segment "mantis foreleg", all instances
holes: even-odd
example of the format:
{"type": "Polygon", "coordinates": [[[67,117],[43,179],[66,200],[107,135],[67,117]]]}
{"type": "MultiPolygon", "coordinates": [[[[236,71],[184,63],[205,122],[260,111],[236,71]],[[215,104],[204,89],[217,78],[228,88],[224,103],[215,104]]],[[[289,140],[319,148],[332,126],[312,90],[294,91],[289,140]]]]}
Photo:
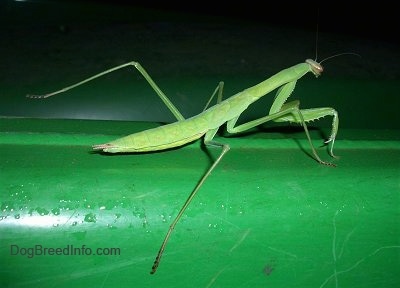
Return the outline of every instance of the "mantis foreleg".
{"type": "MultiPolygon", "coordinates": [[[[333,153],[333,149],[334,143],[338,129],[339,121],[338,114],[336,110],[330,107],[326,107],[324,108],[302,109],[301,112],[301,117],[295,117],[299,113],[291,114],[287,113],[280,117],[274,118],[273,121],[278,122],[290,122],[299,123],[304,126],[302,122],[307,122],[315,120],[322,118],[326,116],[333,116],[331,133],[328,139],[325,143],[330,143],[330,147],[329,152],[332,157],[336,157],[333,153]]],[[[284,111],[293,106],[292,102],[285,103],[288,98],[294,89],[297,81],[293,81],[286,84],[279,88],[276,94],[275,99],[270,109],[269,114],[272,115],[280,111],[284,111]]],[[[295,106],[299,107],[299,103],[296,102],[295,106]]]]}
{"type": "MultiPolygon", "coordinates": [[[[331,133],[328,139],[325,143],[330,143],[330,147],[329,152],[331,156],[336,158],[338,157],[334,155],[333,150],[334,143],[338,129],[339,121],[338,114],[336,110],[330,107],[326,107],[322,108],[301,109],[301,114],[305,122],[313,121],[326,116],[333,116],[331,133]]],[[[286,122],[284,121],[300,123],[302,119],[295,118],[291,115],[287,115],[278,118],[273,121],[278,122],[286,122]]],[[[283,110],[286,106],[284,106],[292,102],[283,105],[283,110]]]]}
{"type": "Polygon", "coordinates": [[[205,135],[204,142],[205,146],[214,147],[219,147],[223,149],[220,154],[207,171],[202,177],[189,196],[182,207],[177,215],[171,224],[163,241],[152,267],[151,274],[155,273],[158,267],[165,248],[173,230],[187,208],[205,181],[211,173],[216,167],[223,157],[230,149],[229,145],[216,142],[212,140],[219,128],[208,131],[205,135]]]}
{"type": "Polygon", "coordinates": [[[321,160],[316,151],[313,144],[302,112],[299,108],[299,103],[301,103],[297,100],[284,104],[282,110],[273,114],[265,116],[255,120],[250,121],[246,123],[236,126],[235,125],[239,117],[235,117],[235,118],[227,122],[227,129],[229,133],[239,133],[250,129],[254,127],[269,121],[274,121],[277,119],[282,119],[282,117],[289,115],[295,119],[299,119],[299,123],[303,126],[305,132],[313,154],[315,159],[320,163],[326,165],[333,166],[337,165],[321,160]]]}

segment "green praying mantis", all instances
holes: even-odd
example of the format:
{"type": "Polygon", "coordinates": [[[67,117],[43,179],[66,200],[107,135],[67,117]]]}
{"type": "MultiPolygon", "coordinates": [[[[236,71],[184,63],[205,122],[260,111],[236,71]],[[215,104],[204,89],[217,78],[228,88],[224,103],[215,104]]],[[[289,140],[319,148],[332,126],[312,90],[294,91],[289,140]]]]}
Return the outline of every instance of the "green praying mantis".
{"type": "Polygon", "coordinates": [[[294,89],[297,81],[310,71],[316,77],[320,76],[323,71],[322,65],[315,60],[308,59],[303,63],[298,64],[283,70],[256,85],[246,89],[222,101],[224,83],[220,82],[212,94],[203,111],[198,115],[185,119],[182,115],[139,63],[134,61],[123,64],[102,72],[75,84],[54,92],[43,95],[26,95],[30,98],[47,98],[74,88],[104,75],[129,66],[135,67],[154,90],[172,113],[178,121],[169,124],[129,135],[110,142],[92,146],[95,151],[110,153],[122,153],[131,152],[136,153],[163,150],[184,145],[203,137],[204,144],[208,147],[215,147],[220,148],[221,152],[194,188],[170,226],[161,245],[152,267],[151,274],[156,272],[167,244],[174,229],[180,219],[200,188],[231,147],[227,144],[221,143],[213,140],[219,128],[225,124],[228,132],[233,134],[242,132],[269,121],[282,122],[292,122],[302,124],[313,155],[316,161],[327,166],[335,166],[335,164],[321,160],[314,147],[307,127],[306,122],[318,119],[327,116],[333,116],[332,128],[329,138],[325,143],[330,146],[329,153],[332,157],[336,157],[333,152],[333,147],[338,130],[339,120],[337,111],[331,107],[307,109],[299,109],[300,104],[298,100],[286,102],[294,89]],[[236,126],[238,119],[248,106],[274,90],[277,90],[275,98],[268,115],[236,126]],[[212,100],[217,94],[217,104],[208,108],[212,100]]]}

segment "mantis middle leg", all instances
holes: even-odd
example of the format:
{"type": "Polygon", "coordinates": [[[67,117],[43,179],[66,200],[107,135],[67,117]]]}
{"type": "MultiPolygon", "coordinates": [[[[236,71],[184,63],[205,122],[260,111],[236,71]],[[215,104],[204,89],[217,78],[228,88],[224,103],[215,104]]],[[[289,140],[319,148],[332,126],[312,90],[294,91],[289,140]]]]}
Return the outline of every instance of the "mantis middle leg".
{"type": "Polygon", "coordinates": [[[216,167],[222,159],[224,155],[228,152],[230,148],[229,145],[213,141],[212,140],[217,132],[219,128],[208,131],[205,135],[204,144],[208,147],[217,147],[223,149],[219,155],[207,171],[202,177],[193,190],[187,199],[177,215],[171,224],[163,241],[154,262],[150,273],[153,274],[156,272],[162,257],[164,251],[170,237],[176,225],[179,221],[186,209],[189,205],[197,193],[208,177],[211,173],[216,167]]]}
{"type": "Polygon", "coordinates": [[[217,93],[218,92],[217,100],[217,104],[219,104],[222,100],[223,90],[224,82],[221,81],[215,89],[213,93],[208,101],[205,106],[203,110],[204,111],[206,110],[217,93]]]}

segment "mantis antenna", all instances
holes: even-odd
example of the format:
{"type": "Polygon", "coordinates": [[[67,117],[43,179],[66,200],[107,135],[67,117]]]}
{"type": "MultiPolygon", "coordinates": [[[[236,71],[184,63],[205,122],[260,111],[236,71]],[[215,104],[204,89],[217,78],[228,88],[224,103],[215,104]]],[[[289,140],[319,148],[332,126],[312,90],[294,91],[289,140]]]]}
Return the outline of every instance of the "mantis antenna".
{"type": "Polygon", "coordinates": [[[348,52],[338,53],[331,56],[327,57],[320,61],[319,62],[317,61],[318,57],[318,46],[319,28],[319,10],[317,7],[317,22],[316,27],[315,46],[315,59],[314,61],[319,63],[320,64],[321,64],[327,60],[334,58],[338,56],[347,55],[352,55],[357,56],[361,58],[361,55],[356,53],[350,52],[348,52]]]}

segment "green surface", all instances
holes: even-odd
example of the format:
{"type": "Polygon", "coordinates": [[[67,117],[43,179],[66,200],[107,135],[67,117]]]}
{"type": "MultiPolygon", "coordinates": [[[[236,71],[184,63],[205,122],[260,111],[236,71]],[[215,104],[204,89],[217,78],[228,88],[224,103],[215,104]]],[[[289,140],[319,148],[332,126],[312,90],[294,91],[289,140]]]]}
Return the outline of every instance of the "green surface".
{"type": "MultiPolygon", "coordinates": [[[[320,166],[308,156],[309,149],[301,130],[260,129],[242,137],[226,138],[219,136],[217,140],[230,144],[232,148],[198,193],[174,232],[156,275],[149,273],[160,244],[171,222],[192,189],[218,152],[212,148],[210,155],[201,150],[199,141],[179,149],[156,153],[108,156],[90,152],[90,145],[102,143],[120,136],[152,127],[159,124],[129,122],[2,118],[0,122],[1,251],[0,287],[274,287],[356,287],[399,287],[400,242],[399,215],[400,153],[399,130],[340,130],[335,152],[341,157],[336,168],[320,166]],[[52,255],[30,257],[10,254],[11,245],[28,248],[40,245],[44,248],[86,247],[94,251],[98,248],[119,248],[119,256],[83,256],[52,255]]],[[[322,141],[320,130],[312,130],[312,136],[317,147],[322,141]]],[[[322,159],[330,159],[325,148],[318,148],[322,159]]]]}

